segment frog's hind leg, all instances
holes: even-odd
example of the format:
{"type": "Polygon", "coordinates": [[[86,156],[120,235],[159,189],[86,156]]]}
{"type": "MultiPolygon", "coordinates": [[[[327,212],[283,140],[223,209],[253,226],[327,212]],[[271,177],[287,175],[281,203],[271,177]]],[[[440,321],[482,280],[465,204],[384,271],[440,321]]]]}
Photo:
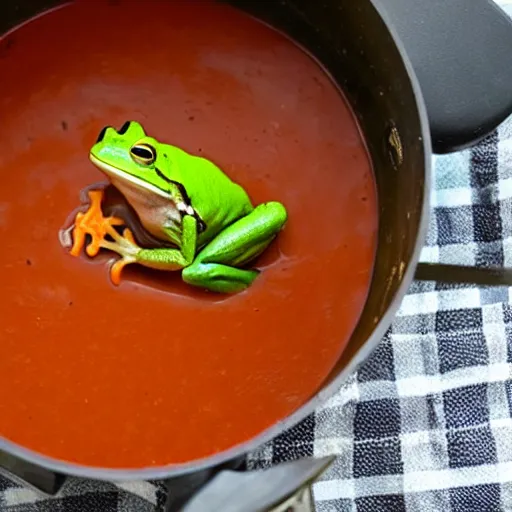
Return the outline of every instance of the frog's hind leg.
{"type": "Polygon", "coordinates": [[[199,253],[192,264],[182,271],[182,279],[189,284],[222,293],[235,293],[248,287],[260,273],[256,270],[247,270],[239,268],[252,260],[262,253],[277,235],[284,225],[287,219],[287,212],[283,205],[277,202],[270,202],[259,205],[249,214],[226,228],[199,253]]]}

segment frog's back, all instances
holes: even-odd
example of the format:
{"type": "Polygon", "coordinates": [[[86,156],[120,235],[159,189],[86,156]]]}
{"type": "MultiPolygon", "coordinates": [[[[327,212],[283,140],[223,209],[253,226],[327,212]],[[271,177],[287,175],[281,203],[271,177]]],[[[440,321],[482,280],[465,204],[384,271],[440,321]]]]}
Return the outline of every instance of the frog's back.
{"type": "Polygon", "coordinates": [[[242,187],[233,181],[218,167],[213,163],[206,159],[188,154],[183,152],[180,159],[179,172],[180,176],[175,179],[184,186],[192,205],[206,225],[206,230],[200,235],[200,242],[205,243],[210,240],[223,229],[238,219],[253,211],[253,206],[248,195],[242,187]]]}

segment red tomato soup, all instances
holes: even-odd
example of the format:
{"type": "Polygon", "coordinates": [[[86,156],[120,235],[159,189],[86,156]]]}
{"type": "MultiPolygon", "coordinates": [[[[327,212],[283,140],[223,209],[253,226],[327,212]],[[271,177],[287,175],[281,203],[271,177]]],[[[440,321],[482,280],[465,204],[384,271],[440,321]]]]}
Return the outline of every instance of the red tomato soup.
{"type": "Polygon", "coordinates": [[[0,436],[45,455],[89,466],[136,468],[185,462],[223,450],[248,439],[294,411],[316,392],[348,341],[364,305],[372,274],[377,232],[377,201],[371,163],[353,114],[338,87],[312,58],[281,34],[234,8],[212,2],[144,1],[97,2],[75,2],[26,23],[0,40],[0,139],[3,145],[0,154],[0,274],[2,289],[0,301],[0,436]],[[147,272],[127,268],[119,288],[111,284],[105,259],[73,258],[59,241],[59,231],[80,203],[81,189],[106,179],[88,160],[88,152],[103,125],[119,127],[128,119],[141,122],[150,136],[211,159],[246,189],[255,204],[270,200],[282,201],[288,210],[289,222],[256,265],[263,271],[250,289],[229,297],[200,291],[182,283],[179,273],[147,272]]]}

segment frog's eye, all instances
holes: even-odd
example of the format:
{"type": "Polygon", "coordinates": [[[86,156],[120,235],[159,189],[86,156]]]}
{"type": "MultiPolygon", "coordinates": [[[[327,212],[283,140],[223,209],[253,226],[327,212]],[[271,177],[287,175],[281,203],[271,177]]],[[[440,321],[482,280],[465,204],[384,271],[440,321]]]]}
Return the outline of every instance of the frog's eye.
{"type": "Polygon", "coordinates": [[[137,163],[143,165],[150,165],[154,163],[156,159],[156,151],[151,145],[147,144],[136,144],[130,149],[130,154],[133,160],[137,163]]]}

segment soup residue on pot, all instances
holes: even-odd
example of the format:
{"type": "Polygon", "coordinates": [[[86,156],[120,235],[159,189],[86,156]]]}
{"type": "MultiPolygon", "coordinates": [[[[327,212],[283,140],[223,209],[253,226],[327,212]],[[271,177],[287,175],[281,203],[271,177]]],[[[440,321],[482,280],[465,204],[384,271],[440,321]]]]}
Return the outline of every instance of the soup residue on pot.
{"type": "Polygon", "coordinates": [[[136,468],[185,462],[215,453],[249,439],[294,411],[316,392],[346,345],[362,311],[372,274],[377,232],[377,200],[370,160],[353,114],[337,86],[316,62],[285,36],[232,7],[214,2],[165,2],[146,0],[143,16],[138,2],[77,1],[26,23],[0,39],[0,60],[3,78],[0,82],[0,172],[4,179],[0,192],[0,272],[3,292],[0,301],[0,436],[50,457],[90,466],[136,468]],[[246,189],[255,204],[278,198],[286,205],[290,222],[259,261],[262,273],[249,290],[230,297],[215,297],[182,284],[179,275],[125,269],[122,285],[114,287],[106,276],[105,261],[70,257],[57,235],[70,211],[77,207],[80,190],[104,178],[88,161],[88,152],[103,125],[120,126],[126,119],[138,119],[154,135],[193,154],[209,157],[246,189]]]}

